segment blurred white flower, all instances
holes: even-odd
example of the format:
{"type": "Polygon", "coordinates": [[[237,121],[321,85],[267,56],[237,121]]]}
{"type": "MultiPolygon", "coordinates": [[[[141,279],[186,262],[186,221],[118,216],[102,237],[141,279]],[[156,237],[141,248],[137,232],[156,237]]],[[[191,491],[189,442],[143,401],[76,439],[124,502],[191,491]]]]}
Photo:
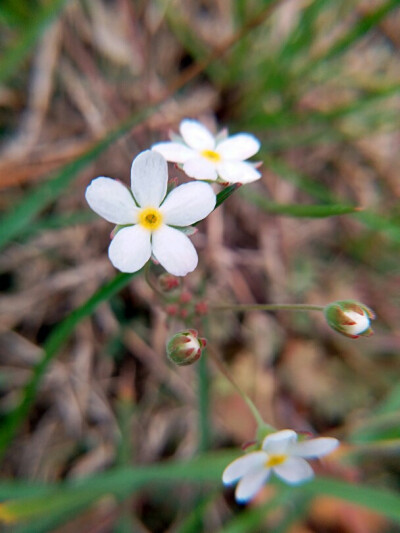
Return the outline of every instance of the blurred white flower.
{"type": "Polygon", "coordinates": [[[198,261],[197,253],[189,238],[179,229],[190,225],[206,217],[215,208],[216,198],[211,186],[205,183],[191,182],[175,188],[166,196],[168,176],[167,162],[162,155],[149,150],[139,154],[133,161],[131,169],[131,191],[120,182],[106,177],[99,177],[93,180],[86,190],[86,199],[89,205],[95,212],[108,221],[121,226],[111,241],[108,252],[112,264],[121,271],[131,273],[141,269],[152,255],[170,273],[177,276],[183,276],[195,269],[198,261]]]}
{"type": "Polygon", "coordinates": [[[234,461],[224,470],[222,479],[224,484],[229,485],[235,483],[239,480],[235,493],[236,500],[242,504],[252,499],[267,481],[273,471],[281,479],[288,484],[295,485],[302,483],[311,479],[314,474],[312,468],[304,458],[318,458],[331,452],[340,444],[337,439],[328,437],[306,440],[298,442],[298,436],[296,432],[291,430],[282,430],[267,436],[263,441],[261,450],[252,452],[234,461]]]}
{"type": "Polygon", "coordinates": [[[152,150],[159,152],[169,161],[179,164],[187,175],[195,179],[233,183],[249,183],[260,178],[262,174],[256,169],[254,164],[244,161],[260,151],[260,143],[257,138],[250,134],[241,133],[228,137],[224,134],[214,137],[207,128],[197,121],[185,118],[179,126],[181,137],[174,135],[172,142],[161,142],[152,146],[152,150]]]}

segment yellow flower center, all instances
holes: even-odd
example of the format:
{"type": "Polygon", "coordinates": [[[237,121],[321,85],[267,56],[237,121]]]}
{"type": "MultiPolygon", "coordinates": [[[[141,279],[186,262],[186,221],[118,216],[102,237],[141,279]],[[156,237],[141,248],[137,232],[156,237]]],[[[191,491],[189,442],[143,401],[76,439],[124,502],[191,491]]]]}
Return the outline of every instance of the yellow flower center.
{"type": "Polygon", "coordinates": [[[156,230],[160,227],[162,223],[163,217],[160,211],[154,208],[150,207],[151,208],[145,208],[140,212],[139,217],[139,223],[145,228],[152,231],[156,230]]]}
{"type": "Polygon", "coordinates": [[[216,152],[212,150],[203,150],[201,153],[201,155],[210,161],[214,163],[216,163],[220,161],[221,160],[221,156],[216,152]]]}
{"type": "Polygon", "coordinates": [[[271,455],[267,461],[266,460],[265,466],[270,468],[273,467],[277,466],[285,462],[287,458],[288,457],[284,454],[275,454],[271,455]]]}

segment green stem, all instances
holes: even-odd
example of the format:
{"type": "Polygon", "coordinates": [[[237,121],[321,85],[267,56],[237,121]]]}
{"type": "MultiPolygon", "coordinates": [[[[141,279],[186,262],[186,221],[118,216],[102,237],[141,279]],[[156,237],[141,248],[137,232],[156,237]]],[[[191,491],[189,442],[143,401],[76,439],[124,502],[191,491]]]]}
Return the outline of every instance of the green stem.
{"type": "Polygon", "coordinates": [[[153,292],[159,296],[161,300],[166,301],[168,300],[168,298],[153,282],[151,278],[150,273],[151,261],[148,261],[145,266],[144,269],[145,279],[150,288],[154,291],[153,292]]]}
{"type": "Polygon", "coordinates": [[[326,308],[323,306],[312,305],[306,304],[226,304],[224,305],[210,305],[209,309],[211,312],[228,310],[235,311],[251,311],[255,310],[264,311],[278,311],[282,310],[305,311],[322,311],[326,308]]]}
{"type": "Polygon", "coordinates": [[[268,424],[266,424],[258,410],[253,402],[249,397],[239,386],[235,381],[231,375],[229,371],[213,350],[209,348],[208,352],[214,363],[218,368],[219,370],[231,384],[239,394],[247,405],[253,416],[256,422],[259,429],[269,427],[272,431],[276,431],[273,427],[268,424]]]}
{"type": "Polygon", "coordinates": [[[198,418],[199,426],[199,437],[198,448],[199,452],[204,452],[210,447],[211,441],[211,434],[209,418],[209,384],[208,386],[209,379],[209,375],[207,361],[207,353],[204,349],[202,356],[198,362],[197,366],[198,386],[198,400],[199,420],[198,418]]]}

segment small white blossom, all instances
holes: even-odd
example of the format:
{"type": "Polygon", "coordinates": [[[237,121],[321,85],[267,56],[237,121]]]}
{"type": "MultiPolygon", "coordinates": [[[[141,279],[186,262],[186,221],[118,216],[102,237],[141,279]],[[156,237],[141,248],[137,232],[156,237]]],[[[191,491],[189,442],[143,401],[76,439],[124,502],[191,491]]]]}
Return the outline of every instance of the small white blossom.
{"type": "Polygon", "coordinates": [[[131,191],[121,183],[107,177],[99,177],[93,180],[86,190],[86,199],[91,208],[98,214],[110,222],[122,226],[112,239],[108,252],[112,264],[121,271],[131,273],[141,269],[152,255],[169,273],[182,277],[196,268],[198,260],[197,253],[189,238],[180,230],[206,217],[215,208],[216,198],[211,186],[205,183],[190,182],[175,188],[166,196],[168,176],[167,162],[162,155],[148,150],[140,154],[134,159],[131,169],[131,191]]]}
{"type": "Polygon", "coordinates": [[[291,485],[296,485],[311,479],[314,474],[312,469],[305,459],[316,458],[323,456],[333,451],[340,444],[337,439],[328,437],[306,440],[298,442],[298,434],[292,430],[282,430],[267,436],[263,441],[261,450],[248,453],[244,456],[235,460],[224,470],[222,479],[224,484],[229,485],[239,481],[235,493],[236,500],[241,503],[247,502],[253,498],[268,480],[272,472],[285,482],[291,485]]]}
{"type": "Polygon", "coordinates": [[[187,175],[195,179],[233,183],[249,183],[260,178],[262,174],[256,169],[254,164],[244,161],[260,151],[260,142],[252,134],[240,133],[229,137],[225,135],[213,136],[207,128],[197,121],[185,118],[179,126],[181,137],[174,135],[172,142],[163,142],[153,145],[152,149],[160,153],[169,161],[179,164],[187,175]]]}

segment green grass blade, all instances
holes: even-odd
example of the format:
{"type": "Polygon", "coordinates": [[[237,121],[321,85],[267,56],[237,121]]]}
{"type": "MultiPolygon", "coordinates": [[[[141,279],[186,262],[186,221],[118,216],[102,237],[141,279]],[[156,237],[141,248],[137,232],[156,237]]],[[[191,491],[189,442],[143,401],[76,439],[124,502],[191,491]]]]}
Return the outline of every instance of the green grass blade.
{"type": "Polygon", "coordinates": [[[224,468],[234,457],[231,451],[202,455],[190,461],[180,462],[167,461],[167,462],[140,467],[130,467],[119,468],[82,480],[51,485],[51,493],[41,494],[8,501],[0,506],[0,519],[13,516],[15,521],[39,520],[44,517],[60,515],[67,516],[72,509],[87,507],[100,498],[106,495],[113,495],[119,498],[127,497],[144,486],[159,484],[170,487],[172,483],[188,482],[197,484],[206,483],[221,484],[221,476],[224,468]]]}
{"type": "Polygon", "coordinates": [[[22,400],[14,410],[4,418],[0,435],[0,457],[4,454],[5,450],[12,440],[16,432],[29,413],[31,407],[34,401],[42,378],[52,360],[53,360],[62,346],[68,339],[73,332],[76,326],[85,318],[91,315],[100,303],[105,301],[125,287],[138,272],[134,274],[126,274],[120,273],[114,278],[102,287],[81,306],[74,311],[55,327],[43,346],[44,354],[42,358],[33,371],[33,375],[25,387],[22,400]]]}
{"type": "MultiPolygon", "coordinates": [[[[146,485],[162,485],[169,486],[175,483],[185,482],[194,483],[221,483],[221,475],[224,468],[234,457],[233,453],[224,451],[201,456],[188,462],[166,462],[142,467],[115,469],[84,480],[53,485],[52,492],[35,496],[30,496],[4,503],[0,509],[0,517],[12,516],[17,520],[31,520],[57,513],[64,513],[80,504],[87,506],[106,494],[112,494],[118,497],[126,497],[146,485]]],[[[299,487],[290,487],[277,483],[278,495],[264,506],[253,508],[234,518],[221,532],[232,533],[244,531],[255,531],[270,509],[298,499],[304,501],[308,498],[324,495],[341,499],[367,508],[400,523],[400,495],[390,490],[361,485],[351,484],[341,480],[320,477],[299,487]]]]}
{"type": "Polygon", "coordinates": [[[102,139],[80,157],[68,164],[56,174],[54,178],[42,184],[35,189],[29,192],[22,201],[0,220],[0,249],[29,227],[36,215],[59,196],[62,192],[77,176],[87,165],[93,161],[109,146],[121,136],[133,127],[148,117],[157,108],[153,106],[136,113],[105,137],[102,139]]]}
{"type": "Polygon", "coordinates": [[[356,207],[337,204],[329,205],[312,205],[290,204],[279,204],[268,200],[259,194],[246,190],[243,195],[246,199],[248,201],[268,213],[293,217],[321,218],[341,215],[353,213],[360,209],[356,207]]]}
{"type": "Polygon", "coordinates": [[[8,80],[16,71],[25,57],[30,53],[35,43],[40,37],[45,29],[59,14],[68,0],[51,0],[53,1],[43,3],[41,8],[33,19],[21,30],[21,34],[8,48],[3,54],[3,56],[0,60],[0,84],[8,80]]]}
{"type": "MultiPolygon", "coordinates": [[[[337,200],[324,185],[303,175],[295,170],[291,168],[282,161],[276,158],[269,157],[265,159],[265,166],[278,175],[294,184],[301,190],[307,193],[314,198],[330,205],[339,205],[337,200]]],[[[359,219],[365,226],[374,231],[381,232],[392,241],[395,243],[400,243],[400,222],[394,217],[384,216],[378,213],[375,213],[367,209],[359,210],[353,207],[353,216],[359,219]]]]}
{"type": "Polygon", "coordinates": [[[389,0],[389,1],[378,7],[375,11],[361,16],[359,20],[345,36],[340,39],[326,52],[314,61],[308,61],[306,68],[302,71],[301,75],[304,75],[309,72],[322,62],[335,58],[347,51],[358,39],[365,37],[368,31],[376,27],[389,12],[399,6],[399,0],[389,0]]]}
{"type": "Polygon", "coordinates": [[[335,497],[345,501],[365,507],[382,515],[396,522],[400,523],[400,495],[387,489],[371,487],[360,485],[350,484],[344,481],[329,478],[318,477],[314,481],[294,490],[302,491],[313,496],[319,496],[321,495],[335,497]]]}

